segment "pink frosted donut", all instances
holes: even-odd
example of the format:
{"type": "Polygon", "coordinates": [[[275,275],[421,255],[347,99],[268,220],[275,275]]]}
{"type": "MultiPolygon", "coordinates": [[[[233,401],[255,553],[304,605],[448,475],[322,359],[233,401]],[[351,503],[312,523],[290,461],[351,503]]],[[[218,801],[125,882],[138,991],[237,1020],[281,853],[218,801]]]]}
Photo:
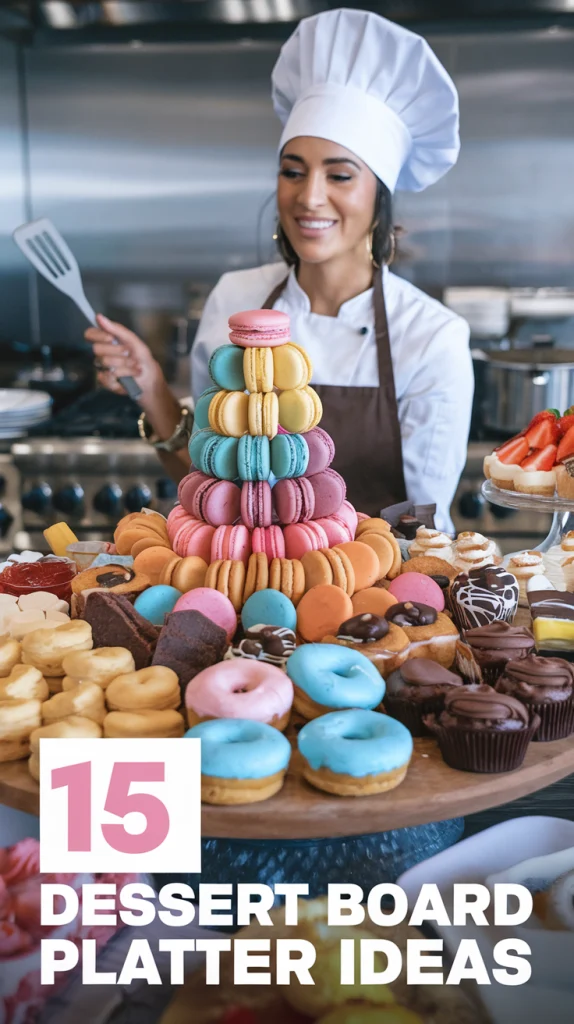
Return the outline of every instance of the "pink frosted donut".
{"type": "Polygon", "coordinates": [[[265,553],[270,561],[276,557],[281,558],[285,558],[285,543],[283,531],[279,526],[271,526],[263,528],[255,528],[252,533],[251,537],[253,553],[265,553]]]}
{"type": "Polygon", "coordinates": [[[282,731],[287,725],[293,701],[293,685],[287,674],[277,667],[266,663],[243,658],[231,658],[201,671],[188,683],[185,694],[188,723],[190,727],[208,719],[245,719],[269,724],[282,731]]]}

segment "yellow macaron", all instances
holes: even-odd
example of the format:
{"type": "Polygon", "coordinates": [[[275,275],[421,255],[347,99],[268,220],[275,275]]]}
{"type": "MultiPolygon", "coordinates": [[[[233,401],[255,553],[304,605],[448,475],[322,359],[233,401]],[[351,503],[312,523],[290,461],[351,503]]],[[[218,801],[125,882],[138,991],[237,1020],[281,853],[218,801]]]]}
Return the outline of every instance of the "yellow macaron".
{"type": "Polygon", "coordinates": [[[220,434],[239,438],[248,432],[248,407],[249,397],[246,393],[239,391],[220,391],[214,395],[209,407],[208,417],[210,428],[220,434]]]}
{"type": "Polygon", "coordinates": [[[303,433],[309,431],[320,422],[322,415],[322,404],[318,395],[312,387],[306,385],[300,388],[283,391],[279,396],[279,423],[286,430],[292,433],[303,433]]]}
{"type": "Polygon", "coordinates": [[[290,343],[271,349],[273,362],[273,382],[276,388],[283,390],[302,388],[308,384],[311,378],[312,370],[312,365],[308,355],[304,349],[294,343],[290,343]]]}
{"type": "Polygon", "coordinates": [[[272,391],[264,394],[260,393],[253,393],[246,397],[248,401],[248,433],[253,436],[266,436],[271,439],[277,435],[279,406],[277,394],[272,391]]]}
{"type": "Polygon", "coordinates": [[[244,349],[243,369],[246,387],[250,393],[269,392],[273,390],[274,363],[272,349],[268,347],[252,347],[244,349]]]}

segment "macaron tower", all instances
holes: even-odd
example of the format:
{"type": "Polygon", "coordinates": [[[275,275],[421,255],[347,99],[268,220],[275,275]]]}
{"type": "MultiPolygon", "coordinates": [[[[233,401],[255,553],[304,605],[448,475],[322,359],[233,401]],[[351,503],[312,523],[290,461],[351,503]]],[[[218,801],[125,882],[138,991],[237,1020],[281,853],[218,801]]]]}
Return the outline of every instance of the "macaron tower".
{"type": "Polygon", "coordinates": [[[167,529],[172,548],[179,557],[198,555],[209,563],[205,584],[221,591],[231,599],[237,611],[254,591],[269,587],[280,590],[296,603],[305,591],[305,575],[301,561],[305,554],[353,541],[357,525],[357,512],[346,499],[346,482],[330,467],[336,451],[331,437],[319,426],[322,413],[321,399],[309,383],[313,370],[307,353],[290,339],[289,316],[274,310],[257,310],[235,314],[229,319],[230,342],[214,350],[208,367],[213,383],[196,402],[194,429],[189,446],[191,470],[179,485],[179,503],[169,515],[167,529]]]}

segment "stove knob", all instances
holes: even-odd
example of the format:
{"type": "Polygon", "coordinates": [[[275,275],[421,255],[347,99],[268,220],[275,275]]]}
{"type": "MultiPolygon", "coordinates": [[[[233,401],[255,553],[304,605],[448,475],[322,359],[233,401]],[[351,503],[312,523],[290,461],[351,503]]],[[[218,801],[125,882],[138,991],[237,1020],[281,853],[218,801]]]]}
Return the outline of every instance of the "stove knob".
{"type": "Polygon", "coordinates": [[[50,503],[52,496],[52,491],[49,485],[45,482],[36,484],[22,494],[21,499],[21,503],[24,509],[35,513],[41,515],[46,511],[50,503]]]}
{"type": "Polygon", "coordinates": [[[0,504],[0,537],[4,537],[7,536],[9,530],[14,520],[12,515],[5,507],[0,504]]]}
{"type": "Polygon", "coordinates": [[[78,484],[70,484],[61,488],[54,494],[53,501],[53,506],[59,511],[78,518],[82,516],[84,512],[84,492],[82,487],[78,484]]]}
{"type": "Polygon", "coordinates": [[[126,493],[125,498],[125,505],[128,512],[138,512],[144,507],[149,506],[152,498],[151,490],[144,484],[133,485],[126,493]]]}
{"type": "Polygon", "coordinates": [[[158,480],[156,486],[156,493],[159,500],[176,500],[178,493],[178,486],[172,479],[165,477],[158,480]]]}
{"type": "Polygon", "coordinates": [[[93,499],[93,507],[99,513],[110,517],[119,516],[122,510],[122,491],[118,484],[112,483],[103,486],[96,494],[93,499]]]}
{"type": "Polygon", "coordinates": [[[458,511],[463,518],[470,519],[479,519],[483,512],[485,501],[481,494],[471,491],[466,491],[460,498],[458,502],[458,511]]]}

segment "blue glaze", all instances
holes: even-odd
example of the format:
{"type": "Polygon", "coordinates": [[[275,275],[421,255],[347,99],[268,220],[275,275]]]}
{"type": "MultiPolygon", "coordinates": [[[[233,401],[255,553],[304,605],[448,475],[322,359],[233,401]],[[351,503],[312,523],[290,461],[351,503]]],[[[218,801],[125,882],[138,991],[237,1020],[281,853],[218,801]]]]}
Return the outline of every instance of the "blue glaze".
{"type": "Polygon", "coordinates": [[[291,600],[279,591],[270,588],[255,592],[250,596],[244,605],[241,614],[241,619],[244,629],[246,630],[258,624],[280,626],[295,630],[297,619],[296,610],[291,600]]]}
{"type": "Polygon", "coordinates": [[[115,564],[130,568],[133,566],[134,558],[131,556],[123,556],[116,554],[99,553],[91,564],[90,568],[98,568],[98,567],[110,564],[115,564]]]}
{"type": "Polygon", "coordinates": [[[309,451],[307,443],[301,434],[278,434],[271,440],[271,468],[276,478],[282,479],[302,476],[306,471],[309,460],[309,451]]]}
{"type": "Polygon", "coordinates": [[[215,434],[203,443],[199,457],[198,468],[207,475],[234,482],[238,475],[237,458],[238,442],[237,438],[215,434]]]}
{"type": "Polygon", "coordinates": [[[245,382],[243,366],[244,349],[232,344],[225,344],[215,349],[210,359],[208,368],[210,376],[220,389],[231,390],[245,390],[245,382]]]}
{"type": "Polygon", "coordinates": [[[239,439],[237,454],[237,466],[239,478],[245,481],[267,481],[271,472],[270,459],[270,442],[266,436],[253,436],[246,434],[239,439]]]}
{"type": "Polygon", "coordinates": [[[163,626],[165,615],[171,613],[176,602],[182,595],[180,591],[174,587],[163,585],[155,585],[138,595],[134,603],[135,610],[146,619],[156,626],[163,626]]]}
{"type": "Polygon", "coordinates": [[[214,431],[207,427],[202,428],[195,430],[195,423],[194,426],[194,431],[191,436],[188,448],[190,458],[194,466],[198,469],[201,456],[201,452],[204,446],[210,438],[220,436],[214,431]]]}
{"type": "Polygon", "coordinates": [[[352,708],[373,709],[381,703],[385,692],[385,681],[372,663],[365,655],[350,648],[333,644],[318,643],[301,645],[293,652],[287,663],[287,672],[293,683],[318,704],[335,709],[345,709],[352,708]]]}
{"type": "Polygon", "coordinates": [[[238,779],[255,779],[264,778],[286,769],[291,755],[291,745],[281,732],[267,724],[241,719],[215,719],[198,724],[187,731],[184,738],[199,738],[201,742],[201,773],[221,778],[238,779]]]}
{"type": "Polygon", "coordinates": [[[212,399],[221,389],[215,385],[206,389],[199,397],[195,405],[194,414],[194,426],[201,428],[205,428],[209,427],[209,420],[208,413],[210,404],[212,399]]]}
{"type": "Polygon", "coordinates": [[[413,746],[412,736],[403,724],[387,715],[359,708],[329,713],[307,723],[298,734],[298,749],[314,771],[325,767],[335,773],[358,777],[392,771],[406,765],[411,757],[413,746]]]}

